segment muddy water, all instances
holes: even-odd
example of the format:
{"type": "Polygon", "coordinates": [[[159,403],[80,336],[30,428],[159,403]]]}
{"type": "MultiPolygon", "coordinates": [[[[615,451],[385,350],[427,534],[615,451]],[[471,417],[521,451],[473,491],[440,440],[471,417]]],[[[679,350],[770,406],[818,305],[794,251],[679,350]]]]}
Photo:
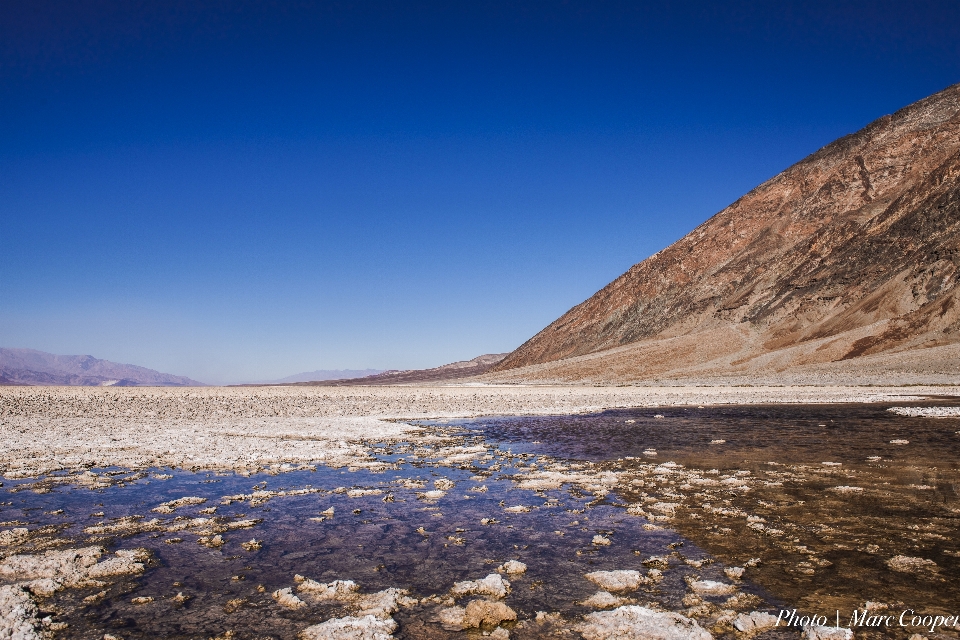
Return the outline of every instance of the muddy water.
{"type": "MultiPolygon", "coordinates": [[[[526,563],[527,573],[507,576],[513,587],[505,602],[517,612],[521,625],[507,624],[515,638],[578,635],[568,629],[592,608],[577,604],[599,590],[583,574],[597,570],[648,569],[643,560],[662,555],[663,579],[626,595],[633,601],[694,616],[717,636],[738,636],[722,612],[799,608],[814,613],[846,612],[870,600],[890,608],[953,613],[960,607],[959,421],[900,417],[877,405],[612,410],[596,415],[456,421],[429,425],[444,442],[371,445],[383,471],[326,468],[247,476],[157,469],[139,471],[98,469],[94,481],[66,473],[41,479],[6,481],[0,491],[0,528],[29,528],[31,540],[5,553],[97,544],[112,549],[147,548],[154,558],[145,572],[102,587],[67,589],[37,601],[44,614],[68,625],[55,633],[58,638],[260,638],[293,638],[307,626],[352,612],[335,604],[292,610],[279,606],[270,593],[293,585],[296,574],[322,582],[350,578],[367,593],[396,586],[422,601],[395,614],[398,638],[481,637],[482,631],[450,632],[436,622],[454,581],[481,579],[509,559],[526,563]],[[582,482],[547,488],[520,488],[530,474],[545,468],[595,476],[612,471],[617,481],[604,489],[582,482]],[[741,596],[691,598],[687,578],[735,583],[741,596]],[[562,614],[561,630],[525,625],[539,610],[562,614]],[[888,561],[899,556],[932,561],[920,570],[894,571],[888,561]],[[483,447],[474,457],[454,462],[441,449],[450,445],[483,447]],[[161,504],[188,496],[206,501],[157,513],[161,504]],[[731,581],[722,571],[729,566],[749,566],[742,581],[731,581]],[[136,528],[155,517],[156,525],[136,528]],[[211,543],[212,528],[222,541],[211,543]],[[134,597],[154,600],[134,605],[134,597]]],[[[865,632],[903,639],[918,629],[865,632]]]]}

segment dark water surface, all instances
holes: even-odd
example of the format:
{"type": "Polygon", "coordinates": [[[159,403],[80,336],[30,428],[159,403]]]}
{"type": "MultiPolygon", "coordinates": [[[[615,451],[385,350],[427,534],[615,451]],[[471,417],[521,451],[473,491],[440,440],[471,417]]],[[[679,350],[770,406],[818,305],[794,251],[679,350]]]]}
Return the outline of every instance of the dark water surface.
{"type": "MultiPolygon", "coordinates": [[[[377,457],[395,467],[380,472],[326,468],[251,476],[159,470],[138,477],[116,470],[119,483],[94,490],[71,484],[9,481],[0,490],[2,527],[58,525],[71,546],[101,544],[110,549],[144,547],[156,558],[145,573],[113,584],[98,604],[81,601],[99,589],[67,589],[47,604],[48,612],[70,624],[57,638],[102,638],[105,631],[121,638],[211,638],[231,631],[234,638],[294,638],[302,628],[348,612],[332,607],[292,611],[277,606],[270,593],[294,585],[295,573],[322,582],[353,579],[367,592],[399,586],[418,598],[445,594],[455,581],[481,579],[507,560],[520,560],[529,567],[525,575],[508,577],[514,588],[505,601],[527,620],[538,611],[559,612],[571,621],[592,610],[577,603],[599,589],[582,575],[595,570],[640,569],[650,555],[670,556],[662,582],[632,594],[636,601],[684,611],[688,577],[726,581],[722,568],[762,559],[739,586],[747,601],[766,611],[786,606],[818,610],[851,609],[869,600],[933,611],[960,607],[960,420],[901,417],[886,411],[889,405],[775,406],[616,410],[591,415],[483,419],[432,424],[463,445],[485,445],[488,457],[451,465],[406,443],[377,447],[377,457]],[[83,529],[134,515],[174,522],[176,516],[259,520],[252,528],[225,532],[223,546],[206,548],[190,530],[92,536],[83,529]],[[529,470],[557,464],[583,468],[597,472],[616,471],[622,479],[606,496],[573,487],[543,490],[519,488],[517,483],[529,470]],[[891,571],[887,560],[898,555],[931,559],[937,569],[918,573],[891,571]],[[259,504],[222,500],[227,495],[308,488],[317,490],[307,495],[270,497],[259,504]],[[162,503],[186,496],[206,497],[207,502],[162,515],[150,511],[162,503]],[[423,499],[439,479],[454,483],[438,500],[423,499]],[[676,514],[649,509],[659,500],[679,504],[676,514]],[[650,519],[626,513],[627,504],[646,505],[650,519]],[[344,490],[377,489],[377,494],[350,498],[344,490]],[[671,460],[694,480],[669,468],[656,466],[671,460]],[[134,606],[132,597],[153,596],[154,602],[134,606]],[[612,541],[607,547],[592,543],[598,533],[612,541]],[[262,543],[258,550],[241,547],[253,537],[262,543]],[[531,508],[529,512],[505,511],[516,504],[531,508]],[[171,599],[180,592],[189,598],[185,603],[171,599]]],[[[423,607],[395,615],[401,625],[396,637],[461,637],[430,622],[431,608],[423,607]]]]}
{"type": "MultiPolygon", "coordinates": [[[[748,491],[686,491],[687,506],[669,525],[731,565],[757,555],[766,561],[752,576],[782,600],[809,610],[849,611],[869,601],[955,614],[960,610],[960,419],[907,417],[888,411],[892,404],[838,404],[669,408],[610,411],[584,416],[486,419],[471,424],[494,442],[542,455],[589,460],[609,469],[625,469],[638,462],[675,461],[690,470],[719,471],[718,477],[734,474],[750,480],[748,491]],[[752,528],[744,518],[716,516],[700,504],[741,510],[787,531],[775,538],[752,528]],[[934,561],[936,567],[918,572],[891,571],[890,560],[898,556],[934,561]]],[[[958,406],[956,397],[896,406],[958,406]]],[[[643,491],[622,487],[619,495],[626,501],[643,500],[643,491]]]]}

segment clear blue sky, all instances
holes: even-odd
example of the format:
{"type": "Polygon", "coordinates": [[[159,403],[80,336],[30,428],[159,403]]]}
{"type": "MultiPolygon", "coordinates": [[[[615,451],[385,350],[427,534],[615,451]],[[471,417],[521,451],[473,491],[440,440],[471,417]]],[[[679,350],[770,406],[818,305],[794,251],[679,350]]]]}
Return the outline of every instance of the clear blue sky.
{"type": "Polygon", "coordinates": [[[0,3],[0,345],[130,362],[215,383],[275,378],[314,368],[423,368],[513,348],[630,267],[673,241],[759,183],[825,144],[887,113],[960,81],[960,2],[887,1],[773,2],[269,2],[37,1],[0,3]]]}

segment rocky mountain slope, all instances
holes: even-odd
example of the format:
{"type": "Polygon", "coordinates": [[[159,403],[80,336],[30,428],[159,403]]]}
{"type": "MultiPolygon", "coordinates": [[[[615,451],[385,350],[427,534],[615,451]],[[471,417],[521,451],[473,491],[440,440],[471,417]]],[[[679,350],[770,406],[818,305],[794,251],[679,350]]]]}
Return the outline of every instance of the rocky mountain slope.
{"type": "Polygon", "coordinates": [[[0,348],[0,383],[22,385],[114,386],[204,386],[200,382],[184,377],[161,373],[144,367],[101,360],[88,355],[74,356],[57,355],[30,349],[0,348]]]}
{"type": "Polygon", "coordinates": [[[960,321],[957,281],[960,244],[960,85],[953,86],[830,144],[749,192],[674,244],[638,264],[541,331],[493,368],[504,379],[523,376],[560,380],[621,380],[782,372],[801,367],[855,371],[860,362],[888,362],[881,366],[896,369],[898,361],[911,359],[929,368],[931,364],[920,352],[959,365],[960,321]]]}

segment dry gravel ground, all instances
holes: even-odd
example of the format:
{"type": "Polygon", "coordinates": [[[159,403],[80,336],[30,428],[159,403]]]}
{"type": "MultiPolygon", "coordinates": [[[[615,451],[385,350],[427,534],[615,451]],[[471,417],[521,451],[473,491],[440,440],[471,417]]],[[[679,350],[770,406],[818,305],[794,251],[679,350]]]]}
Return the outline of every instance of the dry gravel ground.
{"type": "Polygon", "coordinates": [[[369,443],[413,438],[417,429],[403,420],[501,415],[542,415],[592,412],[610,408],[683,405],[905,401],[928,395],[957,394],[958,387],[758,387],[686,386],[664,387],[425,386],[421,387],[96,388],[68,387],[0,387],[0,472],[7,477],[29,477],[61,469],[120,466],[132,469],[163,466],[197,469],[252,471],[316,462],[337,466],[374,464],[369,455],[369,443]]]}

